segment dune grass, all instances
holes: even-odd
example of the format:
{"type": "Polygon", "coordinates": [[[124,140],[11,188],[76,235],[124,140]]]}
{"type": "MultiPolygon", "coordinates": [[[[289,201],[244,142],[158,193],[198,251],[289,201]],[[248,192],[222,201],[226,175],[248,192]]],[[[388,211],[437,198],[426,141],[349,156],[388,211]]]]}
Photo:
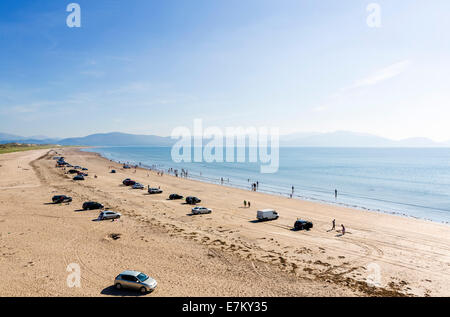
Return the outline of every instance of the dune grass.
{"type": "Polygon", "coordinates": [[[10,153],[15,152],[25,151],[41,149],[45,149],[57,147],[58,146],[50,144],[46,145],[26,144],[13,143],[10,143],[6,144],[0,144],[0,154],[10,153]]]}

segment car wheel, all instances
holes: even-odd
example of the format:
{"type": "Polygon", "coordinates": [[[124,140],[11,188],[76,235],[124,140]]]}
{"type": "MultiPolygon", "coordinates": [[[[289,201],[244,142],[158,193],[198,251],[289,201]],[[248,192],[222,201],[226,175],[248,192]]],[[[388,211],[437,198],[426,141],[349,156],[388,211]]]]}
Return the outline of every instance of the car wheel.
{"type": "Polygon", "coordinates": [[[122,289],[122,285],[120,283],[116,283],[115,286],[115,288],[119,290],[122,289]]]}
{"type": "Polygon", "coordinates": [[[141,287],[140,290],[141,294],[145,294],[147,291],[148,290],[144,287],[141,287]]]}

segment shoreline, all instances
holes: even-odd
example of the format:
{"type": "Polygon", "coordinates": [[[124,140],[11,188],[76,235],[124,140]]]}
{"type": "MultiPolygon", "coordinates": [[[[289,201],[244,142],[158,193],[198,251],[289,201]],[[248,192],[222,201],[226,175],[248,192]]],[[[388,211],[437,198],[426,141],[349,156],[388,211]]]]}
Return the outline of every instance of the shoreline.
{"type": "MultiPolygon", "coordinates": [[[[435,223],[439,224],[450,225],[450,221],[439,221],[428,218],[410,215],[406,213],[388,210],[367,207],[353,204],[327,201],[322,199],[299,195],[295,195],[291,198],[290,198],[288,193],[272,191],[262,189],[256,192],[274,196],[303,201],[307,201],[320,204],[324,204],[330,206],[337,206],[351,209],[359,211],[363,211],[401,217],[435,223]]],[[[251,191],[250,189],[238,184],[234,184],[229,182],[220,183],[220,179],[211,178],[213,177],[191,176],[194,174],[189,174],[188,179],[195,180],[203,183],[251,191]]],[[[124,162],[111,159],[98,152],[94,151],[97,147],[91,146],[93,147],[79,147],[80,151],[84,152],[97,154],[100,157],[108,161],[114,162],[118,164],[124,164],[124,162]],[[90,149],[93,151],[84,151],[84,149],[90,149]]],[[[139,166],[139,162],[130,161],[126,161],[127,164],[131,164],[138,165],[138,168],[150,171],[154,171],[153,167],[143,164],[139,166]]],[[[159,171],[164,171],[165,174],[176,178],[176,176],[167,172],[167,168],[171,168],[171,166],[166,166],[159,171]]],[[[179,178],[185,178],[184,176],[179,178]]]]}

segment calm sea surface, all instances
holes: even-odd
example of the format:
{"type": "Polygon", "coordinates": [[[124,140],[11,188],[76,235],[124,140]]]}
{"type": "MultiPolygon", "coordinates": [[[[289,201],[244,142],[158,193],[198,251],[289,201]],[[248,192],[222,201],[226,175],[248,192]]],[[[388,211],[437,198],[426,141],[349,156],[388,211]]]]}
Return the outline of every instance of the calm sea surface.
{"type": "Polygon", "coordinates": [[[260,174],[260,163],[176,163],[171,159],[171,147],[129,147],[101,147],[86,149],[86,151],[96,152],[111,160],[136,164],[166,170],[171,167],[177,169],[187,169],[190,177],[213,183],[221,183],[220,179],[224,177],[224,185],[250,189],[250,183],[259,181],[259,191],[288,196],[291,192],[294,185],[294,197],[298,198],[371,210],[398,214],[441,222],[450,222],[450,148],[417,149],[395,148],[384,149],[374,148],[280,148],[279,169],[275,174],[260,174]],[[334,195],[334,189],[338,189],[338,199],[334,195]]]}

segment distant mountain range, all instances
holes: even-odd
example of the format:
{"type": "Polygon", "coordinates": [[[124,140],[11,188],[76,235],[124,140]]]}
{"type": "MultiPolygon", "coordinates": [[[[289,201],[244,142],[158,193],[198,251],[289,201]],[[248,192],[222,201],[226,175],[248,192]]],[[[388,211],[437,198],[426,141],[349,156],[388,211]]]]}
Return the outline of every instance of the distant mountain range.
{"type": "Polygon", "coordinates": [[[10,134],[4,133],[0,133],[0,144],[15,142],[21,143],[38,144],[56,144],[60,139],[45,137],[47,136],[34,136],[26,137],[10,134]]]}
{"type": "Polygon", "coordinates": [[[152,135],[140,135],[128,134],[116,132],[101,134],[93,134],[85,137],[77,138],[68,138],[60,140],[57,144],[66,145],[76,145],[99,146],[172,146],[176,141],[168,137],[164,137],[152,135]]]}
{"type": "MultiPolygon", "coordinates": [[[[327,133],[297,133],[288,135],[280,136],[280,146],[303,147],[450,147],[450,141],[441,143],[425,138],[410,138],[397,141],[373,135],[343,131],[338,131],[327,133]]],[[[59,139],[40,136],[25,137],[4,133],[0,133],[0,143],[4,143],[17,142],[22,143],[45,144],[96,146],[171,146],[177,141],[168,137],[164,137],[153,135],[139,135],[116,132],[110,133],[94,134],[83,137],[59,139]]]]}
{"type": "Polygon", "coordinates": [[[280,146],[287,146],[310,147],[450,147],[450,141],[439,143],[427,138],[410,138],[397,141],[369,134],[359,133],[344,131],[335,131],[337,132],[323,133],[300,133],[288,135],[280,137],[280,146]]]}

